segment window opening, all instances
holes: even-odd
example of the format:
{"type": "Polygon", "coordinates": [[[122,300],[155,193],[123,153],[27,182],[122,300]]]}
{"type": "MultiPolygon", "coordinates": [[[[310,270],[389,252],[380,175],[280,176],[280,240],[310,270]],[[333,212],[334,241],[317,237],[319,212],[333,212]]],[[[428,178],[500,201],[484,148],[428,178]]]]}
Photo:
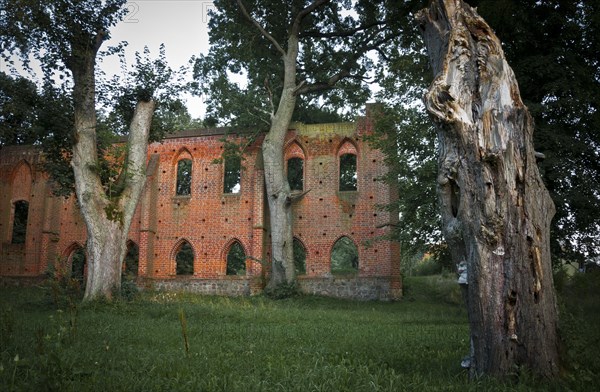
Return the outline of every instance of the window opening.
{"type": "Polygon", "coordinates": [[[192,169],[192,161],[189,159],[183,159],[178,161],[177,168],[177,174],[176,195],[181,196],[191,195],[192,169]]]}
{"type": "Polygon", "coordinates": [[[346,237],[341,237],[333,246],[331,254],[331,274],[347,274],[356,273],[358,270],[358,251],[356,246],[350,238],[346,237]]]}
{"type": "Polygon", "coordinates": [[[13,227],[12,238],[11,242],[14,244],[21,244],[25,243],[27,227],[28,215],[28,210],[29,202],[22,200],[14,203],[14,214],[13,227]]]}
{"type": "Polygon", "coordinates": [[[241,187],[240,183],[241,177],[241,157],[230,157],[225,159],[224,168],[224,193],[231,193],[235,194],[240,192],[241,187]]]}
{"type": "Polygon", "coordinates": [[[188,242],[184,242],[180,248],[176,256],[176,275],[192,275],[194,270],[193,266],[194,260],[194,255],[193,250],[191,246],[188,242]]]}
{"type": "Polygon", "coordinates": [[[86,267],[86,260],[85,249],[79,247],[71,253],[71,278],[77,281],[82,289],[85,285],[86,267]]]}
{"type": "Polygon", "coordinates": [[[303,244],[298,239],[294,238],[293,243],[293,252],[295,269],[297,275],[306,275],[306,250],[303,244]]]}
{"type": "Polygon", "coordinates": [[[340,156],[340,167],[339,190],[342,191],[353,191],[357,190],[357,172],[356,155],[352,154],[344,154],[340,156]]]}
{"type": "Polygon", "coordinates": [[[287,160],[287,177],[290,188],[292,191],[296,190],[303,191],[303,158],[294,157],[287,160]]]}
{"type": "Polygon", "coordinates": [[[131,242],[128,246],[126,255],[124,260],[123,267],[123,274],[125,278],[132,278],[138,276],[139,254],[139,247],[135,243],[131,242]]]}
{"type": "Polygon", "coordinates": [[[236,240],[231,246],[227,255],[227,260],[226,275],[235,275],[242,276],[246,274],[246,256],[243,248],[241,244],[236,240]]]}

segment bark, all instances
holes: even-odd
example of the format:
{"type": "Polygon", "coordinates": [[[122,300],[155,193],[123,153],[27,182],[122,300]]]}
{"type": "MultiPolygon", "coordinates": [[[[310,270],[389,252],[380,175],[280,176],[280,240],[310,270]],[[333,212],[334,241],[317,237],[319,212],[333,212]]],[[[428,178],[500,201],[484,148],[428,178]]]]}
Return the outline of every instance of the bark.
{"type": "Polygon", "coordinates": [[[291,205],[294,200],[292,196],[285,170],[283,152],[285,138],[295,109],[299,86],[296,84],[299,37],[302,19],[329,0],[315,0],[307,7],[299,11],[290,27],[285,49],[247,11],[242,1],[238,0],[237,4],[244,17],[248,19],[273,46],[282,56],[284,80],[281,96],[277,108],[271,115],[271,125],[262,145],[266,189],[270,220],[272,270],[267,289],[273,289],[282,284],[294,284],[296,277],[293,256],[293,241],[291,205]]]}
{"type": "Polygon", "coordinates": [[[270,129],[262,144],[265,179],[270,218],[271,248],[271,257],[272,263],[271,276],[267,288],[272,289],[284,283],[292,284],[296,280],[293,258],[292,212],[291,208],[292,200],[290,188],[285,171],[283,152],[285,139],[296,104],[296,63],[298,43],[297,37],[291,37],[288,41],[288,51],[283,58],[284,66],[284,86],[277,110],[272,116],[270,129]]]}
{"type": "Polygon", "coordinates": [[[103,37],[100,33],[93,46],[78,47],[76,42],[73,46],[74,55],[67,63],[73,75],[74,83],[75,140],[72,163],[75,176],[75,187],[79,205],[86,225],[87,233],[86,258],[88,269],[84,300],[90,300],[102,296],[111,298],[113,293],[120,291],[122,262],[125,256],[127,237],[132,218],[145,183],[145,169],[149,129],[154,109],[154,102],[138,102],[130,128],[126,162],[123,169],[125,182],[122,192],[115,197],[107,197],[98,172],[99,163],[96,142],[95,82],[94,76],[95,58],[103,37]]]}
{"type": "Polygon", "coordinates": [[[435,78],[425,97],[426,107],[437,127],[440,150],[438,162],[438,193],[441,203],[444,236],[449,244],[454,263],[466,260],[468,275],[468,313],[474,352],[471,365],[471,376],[486,374],[502,377],[513,373],[516,368],[524,367],[534,374],[551,378],[559,374],[556,300],[552,279],[549,240],[550,222],[554,214],[554,206],[539,174],[532,142],[533,120],[521,100],[516,79],[505,59],[500,42],[491,29],[475,11],[461,0],[434,0],[428,9],[422,10],[417,16],[428,51],[435,78]]]}

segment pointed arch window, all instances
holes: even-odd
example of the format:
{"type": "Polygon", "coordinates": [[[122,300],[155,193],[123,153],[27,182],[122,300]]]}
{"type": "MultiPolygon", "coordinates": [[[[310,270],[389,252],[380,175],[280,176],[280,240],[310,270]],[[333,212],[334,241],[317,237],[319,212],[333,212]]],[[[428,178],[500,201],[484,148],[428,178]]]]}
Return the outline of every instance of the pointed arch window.
{"type": "Polygon", "coordinates": [[[181,245],[176,255],[176,275],[192,275],[194,271],[194,254],[192,246],[185,240],[181,245]]]}
{"type": "Polygon", "coordinates": [[[139,257],[139,247],[133,241],[129,241],[127,245],[127,252],[123,263],[123,267],[122,274],[127,278],[133,278],[138,275],[139,257]]]}
{"type": "Polygon", "coordinates": [[[192,159],[182,159],[178,161],[177,167],[177,171],[176,196],[188,196],[191,194],[192,174],[192,159]]]}
{"type": "Polygon", "coordinates": [[[293,242],[293,253],[295,269],[297,275],[306,275],[306,249],[300,240],[294,237],[293,242]]]}
{"type": "Polygon", "coordinates": [[[69,261],[71,265],[71,278],[77,281],[81,288],[85,287],[87,271],[86,256],[84,248],[77,246],[72,252],[69,257],[69,261]]]}
{"type": "Polygon", "coordinates": [[[300,191],[304,190],[303,189],[304,165],[304,160],[299,157],[293,157],[287,160],[287,177],[290,188],[293,192],[295,190],[300,191]]]}
{"type": "Polygon", "coordinates": [[[228,193],[235,194],[239,193],[241,189],[241,158],[236,156],[232,156],[225,159],[224,166],[224,193],[228,193]]]}
{"type": "Polygon", "coordinates": [[[349,237],[343,236],[337,240],[332,248],[331,255],[331,274],[352,274],[357,272],[359,264],[358,254],[358,250],[354,242],[349,237]]]}
{"type": "Polygon", "coordinates": [[[339,191],[357,191],[357,160],[355,154],[346,153],[340,156],[339,166],[340,170],[339,175],[339,191]]]}
{"type": "Polygon", "coordinates": [[[246,256],[243,247],[238,241],[234,241],[231,245],[227,254],[227,260],[226,275],[236,275],[241,276],[246,275],[246,256]]]}
{"type": "Polygon", "coordinates": [[[15,244],[21,244],[25,243],[26,237],[27,228],[28,214],[29,203],[24,200],[19,200],[14,203],[13,227],[11,243],[15,244]]]}

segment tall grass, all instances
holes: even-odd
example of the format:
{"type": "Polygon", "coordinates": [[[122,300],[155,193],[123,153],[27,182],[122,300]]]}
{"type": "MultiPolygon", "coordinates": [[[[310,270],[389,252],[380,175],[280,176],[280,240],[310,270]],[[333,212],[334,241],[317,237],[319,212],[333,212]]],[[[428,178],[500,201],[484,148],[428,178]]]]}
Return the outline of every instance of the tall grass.
{"type": "MultiPolygon", "coordinates": [[[[572,390],[588,390],[597,383],[589,372],[596,371],[598,364],[579,343],[576,354],[589,363],[582,363],[555,387],[523,376],[518,382],[504,384],[486,379],[469,381],[466,372],[460,368],[460,360],[468,350],[468,329],[465,311],[452,278],[437,277],[407,278],[405,300],[395,303],[357,302],[311,297],[274,301],[261,297],[249,298],[206,297],[180,293],[146,292],[132,302],[96,303],[80,305],[76,314],[76,329],[71,330],[71,314],[52,305],[40,289],[0,289],[0,391],[398,391],[444,391],[572,390]]],[[[575,321],[588,322],[584,314],[572,313],[575,321]]]]}

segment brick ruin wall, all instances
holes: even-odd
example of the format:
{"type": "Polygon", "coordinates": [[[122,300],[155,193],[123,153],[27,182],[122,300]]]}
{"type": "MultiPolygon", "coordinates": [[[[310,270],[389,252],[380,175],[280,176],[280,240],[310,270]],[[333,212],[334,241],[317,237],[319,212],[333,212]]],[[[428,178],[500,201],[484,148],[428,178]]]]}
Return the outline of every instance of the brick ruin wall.
{"type": "MultiPolygon", "coordinates": [[[[129,240],[139,248],[138,282],[158,289],[191,291],[206,294],[229,295],[251,295],[261,292],[266,279],[263,267],[257,260],[269,260],[270,255],[267,211],[259,140],[248,147],[243,160],[239,193],[223,193],[224,164],[215,162],[223,151],[223,131],[217,130],[184,131],[148,147],[149,177],[130,230],[129,240]],[[226,276],[226,256],[234,242],[241,244],[246,255],[246,274],[242,276],[226,276]],[[177,164],[182,159],[190,159],[192,163],[191,193],[184,196],[176,196],[177,164]],[[182,276],[176,274],[176,254],[185,241],[191,245],[194,255],[193,275],[182,276]]],[[[363,139],[372,125],[368,119],[363,118],[354,123],[316,124],[294,124],[287,136],[285,158],[302,158],[304,162],[304,189],[310,191],[293,206],[294,236],[304,246],[306,254],[306,274],[299,277],[299,288],[306,293],[347,298],[388,300],[400,298],[402,289],[399,260],[399,244],[387,241],[368,242],[384,234],[397,219],[392,213],[380,210],[375,206],[385,204],[398,196],[387,184],[375,180],[386,171],[382,153],[369,147],[363,139]],[[333,245],[343,236],[350,238],[358,247],[359,265],[357,275],[339,276],[331,273],[330,260],[333,245]],[[355,154],[357,163],[357,191],[338,191],[340,156],[345,153],[355,154]]],[[[5,282],[39,278],[50,265],[60,262],[68,263],[73,252],[85,245],[85,225],[73,198],[53,197],[47,175],[41,170],[39,153],[31,146],[11,146],[0,149],[0,276],[5,282]],[[26,238],[23,244],[11,244],[15,201],[29,202],[26,238]]]]}

